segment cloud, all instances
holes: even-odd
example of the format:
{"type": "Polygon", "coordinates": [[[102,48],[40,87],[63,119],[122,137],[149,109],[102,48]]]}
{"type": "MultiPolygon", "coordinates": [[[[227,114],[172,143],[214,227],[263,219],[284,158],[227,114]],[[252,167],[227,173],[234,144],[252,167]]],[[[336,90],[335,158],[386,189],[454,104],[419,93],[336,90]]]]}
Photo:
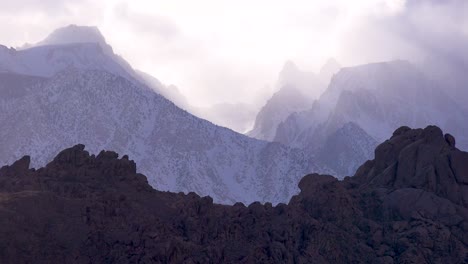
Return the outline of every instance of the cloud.
{"type": "Polygon", "coordinates": [[[32,43],[40,41],[55,29],[69,24],[96,25],[102,21],[103,6],[99,1],[83,0],[18,0],[14,1],[2,1],[0,11],[0,32],[2,35],[2,44],[16,47],[21,46],[25,43],[32,43]]]}
{"type": "Polygon", "coordinates": [[[415,1],[409,5],[404,17],[410,26],[401,30],[406,38],[416,43],[424,49],[428,54],[433,53],[446,54],[452,56],[462,56],[468,60],[466,47],[468,43],[468,1],[449,0],[445,2],[428,1],[430,2],[415,1]],[[422,2],[418,5],[414,4],[417,3],[422,2]]]}
{"type": "Polygon", "coordinates": [[[78,1],[70,0],[23,0],[19,1],[2,1],[0,13],[5,14],[10,14],[14,13],[15,15],[28,14],[39,12],[44,12],[50,14],[55,14],[59,13],[61,14],[69,12],[68,5],[78,1]]]}
{"type": "Polygon", "coordinates": [[[441,1],[429,1],[414,0],[406,2],[403,9],[390,16],[377,17],[373,16],[367,18],[350,31],[348,35],[344,35],[343,42],[347,43],[342,52],[349,62],[362,63],[368,61],[395,59],[409,59],[417,62],[421,62],[432,56],[446,56],[468,58],[466,48],[468,41],[468,2],[455,0],[441,1]],[[353,54],[349,51],[358,51],[353,54]]]}
{"type": "Polygon", "coordinates": [[[139,12],[134,11],[129,7],[128,3],[122,2],[114,7],[114,16],[120,20],[123,20],[121,24],[130,28],[136,33],[141,34],[153,34],[154,36],[168,38],[168,39],[176,36],[180,33],[178,27],[175,22],[168,18],[160,15],[152,14],[147,14],[139,12]]]}

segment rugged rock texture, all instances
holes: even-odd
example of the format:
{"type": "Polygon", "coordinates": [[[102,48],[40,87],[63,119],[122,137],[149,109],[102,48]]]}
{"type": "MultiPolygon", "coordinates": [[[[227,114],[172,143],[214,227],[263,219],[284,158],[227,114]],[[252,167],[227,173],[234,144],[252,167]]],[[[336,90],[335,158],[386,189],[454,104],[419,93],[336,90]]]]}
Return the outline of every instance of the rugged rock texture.
{"type": "Polygon", "coordinates": [[[125,156],[119,159],[117,153],[104,151],[95,157],[88,154],[82,144],[63,151],[47,166],[38,170],[29,169],[29,156],[0,169],[0,263],[468,263],[468,153],[455,149],[450,136],[444,137],[440,128],[413,129],[402,127],[394,132],[393,136],[375,150],[375,159],[362,165],[355,176],[339,181],[332,176],[312,174],[305,177],[299,182],[300,193],[292,198],[288,205],[280,204],[274,207],[270,204],[253,203],[247,207],[239,203],[233,206],[217,205],[208,197],[201,198],[193,193],[187,195],[156,191],[149,186],[144,176],[136,172],[136,164],[125,156]]]}

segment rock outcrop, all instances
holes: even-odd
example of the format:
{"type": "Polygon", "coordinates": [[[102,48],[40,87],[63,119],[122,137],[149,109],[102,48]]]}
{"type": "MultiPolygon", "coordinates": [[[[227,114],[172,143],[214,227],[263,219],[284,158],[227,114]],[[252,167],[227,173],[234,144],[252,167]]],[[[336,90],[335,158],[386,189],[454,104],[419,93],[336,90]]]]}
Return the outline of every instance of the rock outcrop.
{"type": "Polygon", "coordinates": [[[104,151],[96,156],[90,154],[80,145],[64,150],[45,167],[37,170],[29,168],[30,157],[24,157],[13,164],[0,169],[0,263],[468,263],[468,153],[456,149],[453,137],[445,136],[439,128],[431,126],[423,129],[398,128],[391,138],[377,147],[374,160],[368,161],[359,168],[355,176],[340,181],[331,176],[314,174],[305,176],[299,183],[300,193],[292,198],[289,203],[276,205],[253,203],[248,206],[238,203],[232,206],[213,204],[211,197],[200,197],[195,194],[160,192],[149,186],[144,175],[136,173],[136,165],[126,155],[119,159],[117,153],[104,151]]]}

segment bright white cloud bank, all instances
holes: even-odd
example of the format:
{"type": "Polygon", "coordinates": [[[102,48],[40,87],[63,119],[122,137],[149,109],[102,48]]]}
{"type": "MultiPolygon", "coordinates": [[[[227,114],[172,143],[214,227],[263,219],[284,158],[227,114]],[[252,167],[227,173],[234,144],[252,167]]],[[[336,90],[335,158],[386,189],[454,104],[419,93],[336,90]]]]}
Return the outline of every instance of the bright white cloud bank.
{"type": "Polygon", "coordinates": [[[206,105],[223,102],[255,102],[265,98],[275,81],[277,74],[286,60],[293,60],[303,69],[315,71],[328,57],[335,57],[341,64],[348,65],[391,59],[423,59],[429,50],[463,45],[468,33],[467,6],[464,1],[378,0],[326,0],[322,1],[300,0],[281,1],[251,0],[201,0],[197,1],[185,0],[105,0],[101,1],[85,0],[0,0],[0,43],[10,46],[20,46],[26,42],[34,43],[39,41],[56,28],[70,24],[98,26],[115,51],[123,56],[136,68],[150,73],[165,83],[176,84],[193,105],[206,105]],[[444,40],[451,39],[450,45],[445,45],[444,40]]]}

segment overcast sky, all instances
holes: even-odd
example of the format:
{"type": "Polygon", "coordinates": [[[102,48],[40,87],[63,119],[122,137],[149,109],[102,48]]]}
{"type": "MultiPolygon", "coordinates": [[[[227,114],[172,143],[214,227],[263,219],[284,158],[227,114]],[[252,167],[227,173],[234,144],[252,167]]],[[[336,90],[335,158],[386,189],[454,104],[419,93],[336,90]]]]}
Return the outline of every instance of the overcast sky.
{"type": "Polygon", "coordinates": [[[344,66],[391,59],[421,59],[431,50],[442,49],[449,53],[454,48],[463,49],[468,32],[468,22],[467,1],[459,0],[437,1],[407,0],[326,0],[322,1],[304,0],[277,1],[273,0],[200,0],[196,1],[188,0],[99,0],[0,0],[0,43],[9,46],[20,46],[26,42],[33,43],[40,41],[56,28],[70,24],[98,26],[110,45],[136,68],[148,72],[167,84],[176,84],[193,105],[205,105],[223,102],[253,102],[269,93],[285,60],[292,60],[302,69],[315,71],[330,57],[334,57],[344,66]]]}

